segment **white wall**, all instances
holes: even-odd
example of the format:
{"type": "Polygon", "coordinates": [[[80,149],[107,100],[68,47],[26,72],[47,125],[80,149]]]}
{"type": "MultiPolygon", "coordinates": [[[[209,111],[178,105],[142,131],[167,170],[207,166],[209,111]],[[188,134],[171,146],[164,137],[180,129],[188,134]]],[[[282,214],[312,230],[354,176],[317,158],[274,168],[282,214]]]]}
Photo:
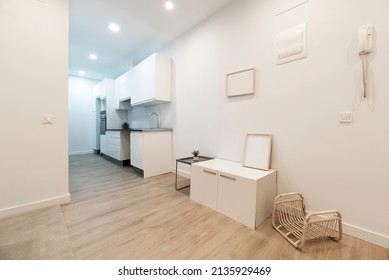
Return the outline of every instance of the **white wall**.
{"type": "Polygon", "coordinates": [[[189,156],[193,148],[200,149],[203,155],[212,156],[234,161],[242,161],[245,135],[250,132],[272,132],[274,136],[271,167],[278,170],[278,193],[297,191],[305,195],[308,210],[338,209],[343,216],[345,232],[389,248],[389,171],[389,127],[387,123],[389,119],[389,81],[387,77],[389,56],[389,19],[383,11],[389,10],[389,2],[384,0],[311,1],[276,17],[282,6],[294,1],[243,0],[236,2],[223,11],[172,43],[160,52],[171,57],[175,64],[175,98],[172,104],[175,148],[175,158],[189,156]],[[307,22],[307,36],[308,58],[277,66],[275,66],[275,34],[303,22],[307,22]],[[358,27],[373,23],[375,30],[375,51],[370,57],[371,92],[367,99],[363,99],[359,90],[360,75],[356,36],[358,27]],[[225,94],[225,74],[250,67],[257,67],[257,89],[255,95],[228,99],[225,94]],[[354,120],[353,124],[339,124],[338,117],[339,111],[354,111],[354,120]]]}
{"type": "Polygon", "coordinates": [[[173,125],[171,105],[170,103],[160,104],[156,105],[143,107],[137,106],[133,107],[128,113],[128,121],[131,128],[155,128],[156,126],[157,119],[155,115],[149,116],[152,112],[158,113],[158,119],[161,124],[161,127],[172,127],[173,125]]]}
{"type": "Polygon", "coordinates": [[[69,118],[69,155],[84,154],[93,152],[92,143],[92,126],[95,125],[95,116],[93,112],[93,103],[95,99],[93,95],[93,88],[98,81],[73,76],[69,76],[69,90],[68,94],[69,118]]]}
{"type": "Polygon", "coordinates": [[[54,204],[68,202],[70,198],[68,187],[67,88],[68,38],[68,0],[41,1],[21,0],[2,0],[0,4],[0,32],[1,36],[0,69],[2,108],[0,112],[2,123],[2,136],[0,141],[2,149],[1,159],[0,194],[0,217],[23,211],[54,204]],[[42,124],[42,114],[53,115],[53,124],[49,125],[42,124]]]}

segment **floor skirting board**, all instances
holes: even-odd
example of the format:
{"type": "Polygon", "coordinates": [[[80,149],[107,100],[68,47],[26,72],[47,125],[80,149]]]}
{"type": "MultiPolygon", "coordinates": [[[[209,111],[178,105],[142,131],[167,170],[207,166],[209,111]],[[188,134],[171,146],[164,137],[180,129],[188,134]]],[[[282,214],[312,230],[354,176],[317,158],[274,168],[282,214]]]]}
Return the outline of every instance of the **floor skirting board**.
{"type": "Polygon", "coordinates": [[[343,231],[344,233],[359,239],[378,245],[383,247],[389,249],[389,236],[386,236],[382,234],[378,233],[362,228],[350,224],[344,223],[342,223],[343,227],[343,231]]]}
{"type": "MultiPolygon", "coordinates": [[[[184,177],[188,179],[190,179],[191,174],[189,172],[178,169],[177,172],[178,175],[184,177]]],[[[172,173],[176,173],[176,172],[175,168],[172,168],[172,173]]]]}
{"type": "Polygon", "coordinates": [[[69,156],[80,155],[92,154],[95,153],[94,150],[88,150],[86,151],[81,151],[69,152],[68,154],[69,156]]]}
{"type": "Polygon", "coordinates": [[[101,156],[115,164],[120,165],[118,166],[122,166],[131,165],[131,161],[130,159],[128,160],[121,161],[114,158],[105,154],[101,153],[100,152],[100,156],[101,156]]]}
{"type": "Polygon", "coordinates": [[[0,218],[11,216],[38,209],[68,203],[70,202],[70,193],[67,194],[62,196],[50,198],[50,199],[38,201],[26,204],[3,209],[0,209],[0,218]]]}

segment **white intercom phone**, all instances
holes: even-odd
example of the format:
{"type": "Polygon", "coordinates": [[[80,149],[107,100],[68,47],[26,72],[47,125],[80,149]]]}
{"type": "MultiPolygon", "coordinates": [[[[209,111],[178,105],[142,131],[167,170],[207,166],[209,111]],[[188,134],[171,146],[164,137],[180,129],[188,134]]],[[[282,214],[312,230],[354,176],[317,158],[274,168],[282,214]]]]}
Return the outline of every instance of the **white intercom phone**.
{"type": "Polygon", "coordinates": [[[362,76],[363,92],[363,97],[366,98],[367,90],[367,80],[368,70],[366,58],[367,55],[372,52],[373,48],[373,29],[372,25],[368,25],[362,27],[358,29],[358,53],[361,58],[362,68],[363,78],[362,76]]]}
{"type": "Polygon", "coordinates": [[[372,39],[372,27],[373,26],[370,25],[366,26],[359,28],[358,33],[358,54],[360,55],[367,54],[371,52],[372,52],[372,46],[373,48],[372,39]]]}

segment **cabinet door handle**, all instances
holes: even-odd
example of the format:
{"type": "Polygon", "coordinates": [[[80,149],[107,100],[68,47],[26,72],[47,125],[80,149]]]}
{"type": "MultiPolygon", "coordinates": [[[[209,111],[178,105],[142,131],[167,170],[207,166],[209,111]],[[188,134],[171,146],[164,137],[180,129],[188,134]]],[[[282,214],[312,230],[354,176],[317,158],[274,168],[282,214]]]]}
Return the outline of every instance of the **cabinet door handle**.
{"type": "Polygon", "coordinates": [[[231,180],[236,181],[236,178],[231,177],[224,175],[221,174],[220,176],[227,179],[231,180]]]}
{"type": "Polygon", "coordinates": [[[214,175],[216,175],[216,173],[206,170],[203,170],[203,172],[214,175]]]}

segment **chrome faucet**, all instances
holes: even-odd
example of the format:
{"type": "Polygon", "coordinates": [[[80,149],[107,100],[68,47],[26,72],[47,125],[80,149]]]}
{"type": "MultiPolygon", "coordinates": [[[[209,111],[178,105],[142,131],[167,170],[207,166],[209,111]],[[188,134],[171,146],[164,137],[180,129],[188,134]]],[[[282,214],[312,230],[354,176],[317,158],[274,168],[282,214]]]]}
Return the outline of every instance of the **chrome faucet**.
{"type": "Polygon", "coordinates": [[[153,114],[154,115],[156,116],[157,123],[156,124],[156,128],[159,128],[160,126],[159,118],[157,113],[155,112],[153,112],[149,114],[148,117],[151,118],[153,114]]]}

